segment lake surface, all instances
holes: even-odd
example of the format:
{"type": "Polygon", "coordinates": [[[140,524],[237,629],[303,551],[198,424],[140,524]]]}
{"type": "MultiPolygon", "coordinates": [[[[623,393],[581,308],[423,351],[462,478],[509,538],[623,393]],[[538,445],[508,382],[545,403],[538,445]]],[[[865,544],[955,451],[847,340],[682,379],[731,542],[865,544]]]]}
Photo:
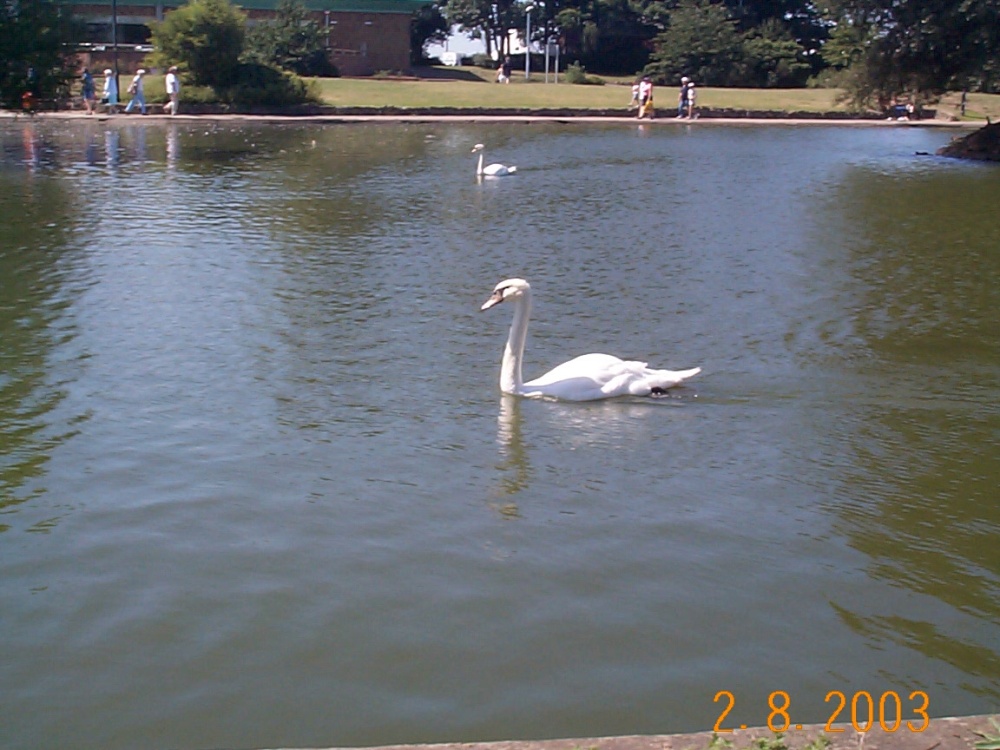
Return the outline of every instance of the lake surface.
{"type": "Polygon", "coordinates": [[[930,716],[994,712],[1000,703],[1000,168],[927,157],[954,133],[904,127],[699,127],[679,124],[227,125],[118,118],[115,122],[4,121],[0,126],[0,635],[0,745],[6,748],[260,748],[675,732],[712,728],[733,696],[723,727],[764,724],[785,690],[792,722],[823,722],[859,692],[899,695],[904,719],[919,727],[923,690],[930,716]],[[604,351],[676,369],[701,365],[703,373],[667,398],[575,404],[502,398],[496,381],[511,309],[478,310],[498,280],[525,276],[536,291],[525,377],[587,351],[604,351]],[[520,166],[517,177],[477,183],[471,146],[480,141],[493,159],[520,166]]]}

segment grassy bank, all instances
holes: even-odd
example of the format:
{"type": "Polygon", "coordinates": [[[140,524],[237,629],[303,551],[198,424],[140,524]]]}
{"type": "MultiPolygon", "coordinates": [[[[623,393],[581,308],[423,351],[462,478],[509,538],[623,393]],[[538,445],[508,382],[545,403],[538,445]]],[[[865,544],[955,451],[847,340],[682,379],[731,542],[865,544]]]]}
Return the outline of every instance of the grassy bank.
{"type": "MultiPolygon", "coordinates": [[[[439,107],[457,108],[572,109],[626,109],[631,97],[630,78],[608,78],[606,85],[574,85],[565,83],[563,75],[557,85],[551,73],[549,84],[544,83],[544,71],[532,71],[531,81],[525,81],[523,71],[516,71],[509,85],[495,84],[492,71],[471,67],[420,69],[414,78],[314,79],[323,102],[332,106],[389,107],[420,109],[439,107]]],[[[847,106],[838,100],[841,92],[835,89],[747,89],[705,87],[699,90],[698,104],[704,108],[780,112],[847,112],[847,106]]],[[[1000,95],[969,94],[966,119],[1000,119],[1000,95]]],[[[659,110],[664,113],[676,107],[677,90],[672,87],[658,87],[653,94],[659,110]]],[[[958,115],[960,94],[948,94],[937,107],[943,116],[958,115]]]]}
{"type": "MultiPolygon", "coordinates": [[[[523,70],[515,72],[510,85],[495,84],[493,71],[471,67],[419,69],[414,77],[328,78],[311,79],[323,104],[339,107],[383,108],[387,107],[420,110],[435,108],[540,110],[545,109],[580,110],[626,110],[631,97],[630,78],[605,78],[606,85],[575,85],[566,83],[563,75],[557,85],[550,73],[550,83],[544,82],[544,71],[532,71],[531,81],[525,81],[523,70]]],[[[840,91],[835,89],[753,89],[704,87],[699,89],[698,104],[703,108],[793,113],[848,112],[846,105],[839,101],[840,91]]],[[[1000,119],[1000,95],[969,94],[966,120],[1000,119]]],[[[653,98],[662,117],[676,109],[677,90],[673,87],[657,87],[653,98]]],[[[147,101],[158,102],[165,99],[163,75],[147,75],[145,82],[147,101]]],[[[949,93],[936,106],[940,117],[959,116],[960,93],[949,93]]],[[[122,89],[128,85],[131,75],[122,74],[122,89]]],[[[123,92],[122,103],[131,97],[123,92]]]]}
{"type": "MultiPolygon", "coordinates": [[[[554,74],[550,74],[550,83],[544,83],[544,73],[533,72],[531,81],[525,81],[523,71],[515,75],[510,85],[495,84],[489,71],[471,68],[455,68],[452,78],[418,78],[402,80],[388,78],[342,79],[315,79],[324,103],[335,106],[394,107],[421,109],[436,107],[460,108],[571,109],[625,109],[631,100],[631,87],[625,82],[610,82],[603,86],[566,84],[561,75],[559,84],[554,84],[554,74]]],[[[760,110],[820,112],[829,111],[846,111],[846,107],[836,101],[838,91],[825,89],[763,90],[706,88],[699,95],[699,105],[710,108],[736,108],[760,110]]],[[[677,91],[661,87],[654,91],[654,99],[661,110],[676,109],[677,91]]]]}

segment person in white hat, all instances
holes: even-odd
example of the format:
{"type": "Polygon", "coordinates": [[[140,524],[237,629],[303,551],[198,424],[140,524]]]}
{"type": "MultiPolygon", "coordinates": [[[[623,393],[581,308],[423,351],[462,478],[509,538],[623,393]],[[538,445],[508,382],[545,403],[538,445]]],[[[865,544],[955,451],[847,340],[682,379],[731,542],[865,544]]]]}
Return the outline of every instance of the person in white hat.
{"type": "Polygon", "coordinates": [[[118,90],[116,77],[111,69],[104,69],[104,83],[102,93],[102,102],[106,105],[108,114],[112,114],[117,111],[118,97],[118,90]]]}
{"type": "Polygon", "coordinates": [[[690,82],[688,85],[687,96],[687,119],[696,119],[695,109],[696,103],[696,91],[694,82],[690,82]]]}
{"type": "Polygon", "coordinates": [[[170,111],[171,115],[176,115],[178,110],[180,84],[177,66],[171,66],[168,70],[165,80],[165,84],[166,92],[169,97],[169,101],[164,106],[164,111],[170,111]]]}
{"type": "Polygon", "coordinates": [[[128,93],[132,94],[133,97],[125,108],[125,113],[130,113],[134,105],[138,104],[143,115],[146,115],[146,104],[144,94],[144,90],[143,79],[146,74],[146,70],[140,68],[136,73],[131,82],[128,88],[128,93]]]}
{"type": "Polygon", "coordinates": [[[688,86],[690,79],[686,76],[681,78],[681,84],[679,94],[677,113],[677,119],[683,118],[685,116],[687,109],[687,96],[688,86]]]}

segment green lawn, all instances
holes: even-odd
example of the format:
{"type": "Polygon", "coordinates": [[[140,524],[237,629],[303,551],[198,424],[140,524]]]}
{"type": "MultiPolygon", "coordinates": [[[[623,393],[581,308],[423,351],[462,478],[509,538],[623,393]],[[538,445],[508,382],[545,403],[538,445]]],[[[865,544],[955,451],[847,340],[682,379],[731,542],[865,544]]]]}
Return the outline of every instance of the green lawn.
{"type": "MultiPolygon", "coordinates": [[[[421,68],[415,78],[332,78],[312,79],[324,103],[341,107],[388,107],[408,109],[447,108],[467,109],[471,108],[532,110],[547,109],[611,109],[625,111],[632,96],[628,78],[608,78],[606,85],[570,85],[561,76],[558,84],[554,83],[554,74],[550,74],[550,83],[544,83],[544,71],[533,70],[530,83],[525,81],[523,70],[515,72],[509,85],[495,84],[493,71],[471,67],[445,68],[421,68]]],[[[812,112],[843,111],[847,108],[836,100],[840,91],[832,89],[748,89],[703,87],[699,90],[698,105],[707,108],[782,112],[812,112]]],[[[969,94],[965,120],[1000,119],[1000,95],[969,94]]],[[[677,92],[675,87],[656,87],[654,98],[661,115],[675,109],[677,92]]],[[[165,101],[163,75],[148,75],[145,84],[147,102],[165,101]]],[[[936,107],[943,116],[958,115],[960,93],[946,94],[936,107]]],[[[121,84],[124,89],[132,77],[123,74],[121,84]]],[[[119,98],[126,103],[131,97],[123,91],[119,98]]],[[[98,77],[98,92],[103,81],[98,77]]]]}
{"type": "MultiPolygon", "coordinates": [[[[550,74],[550,83],[544,83],[544,71],[533,70],[530,81],[525,82],[523,70],[514,72],[510,85],[495,84],[493,71],[473,67],[435,68],[418,70],[418,79],[356,78],[315,79],[323,102],[334,106],[383,107],[422,109],[438,107],[447,108],[506,108],[530,110],[549,109],[626,109],[631,97],[630,78],[607,79],[606,85],[570,85],[561,76],[558,84],[554,83],[554,74],[550,74]]],[[[705,87],[699,90],[698,105],[707,108],[786,112],[813,112],[846,111],[846,106],[838,101],[839,89],[749,89],[705,87]]],[[[1000,95],[969,94],[966,119],[1000,118],[1000,95]]],[[[675,108],[677,91],[675,87],[656,87],[653,97],[662,113],[675,108]]],[[[944,115],[958,114],[959,93],[946,95],[936,107],[944,115]]]]}
{"type": "MultiPolygon", "coordinates": [[[[523,71],[515,72],[509,85],[494,84],[491,71],[473,68],[454,68],[454,79],[427,78],[402,80],[387,78],[315,79],[324,103],[337,106],[423,108],[438,107],[460,108],[571,109],[625,109],[631,98],[631,88],[625,80],[604,85],[572,85],[564,82],[564,76],[556,85],[554,74],[550,74],[550,83],[544,83],[544,72],[533,71],[531,80],[526,83],[523,71]]],[[[823,89],[767,90],[704,88],[699,95],[699,106],[715,108],[818,112],[845,109],[835,101],[837,91],[823,89]]],[[[654,92],[654,99],[662,110],[674,109],[678,92],[673,88],[658,87],[654,92]]]]}

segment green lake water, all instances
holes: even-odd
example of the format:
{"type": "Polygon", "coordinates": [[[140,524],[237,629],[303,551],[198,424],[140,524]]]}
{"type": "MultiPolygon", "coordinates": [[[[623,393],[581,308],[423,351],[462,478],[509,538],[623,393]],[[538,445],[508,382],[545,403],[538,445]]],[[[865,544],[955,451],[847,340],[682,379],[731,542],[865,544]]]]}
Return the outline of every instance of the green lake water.
{"type": "Polygon", "coordinates": [[[902,127],[700,127],[696,124],[228,125],[117,118],[110,122],[0,122],[0,342],[0,746],[7,748],[262,748],[676,732],[712,728],[732,693],[735,705],[722,724],[765,724],[773,691],[786,691],[793,723],[826,722],[836,707],[828,693],[859,694],[899,694],[904,719],[918,725],[923,691],[931,717],[998,710],[1000,687],[1000,168],[930,157],[953,133],[902,127]],[[478,311],[495,283],[513,275],[529,279],[536,293],[524,375],[529,378],[575,355],[599,350],[673,369],[701,366],[704,372],[667,398],[571,404],[501,397],[497,381],[510,310],[478,311]],[[492,159],[519,166],[517,177],[477,183],[471,146],[480,141],[492,159]]]}

